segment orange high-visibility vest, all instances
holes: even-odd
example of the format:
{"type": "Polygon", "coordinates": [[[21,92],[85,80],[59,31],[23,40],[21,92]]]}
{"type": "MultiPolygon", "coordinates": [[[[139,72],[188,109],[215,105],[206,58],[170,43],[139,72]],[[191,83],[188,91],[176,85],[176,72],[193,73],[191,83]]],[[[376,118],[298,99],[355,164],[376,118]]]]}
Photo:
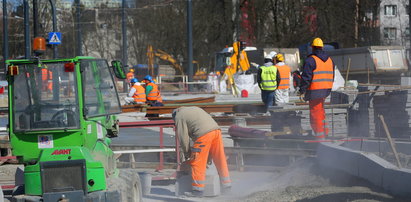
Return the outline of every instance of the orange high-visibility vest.
{"type": "Polygon", "coordinates": [[[280,76],[281,79],[279,84],[277,88],[278,89],[287,89],[289,88],[290,78],[291,68],[289,66],[285,65],[281,66],[276,66],[279,72],[280,76]]]}
{"type": "Polygon", "coordinates": [[[333,63],[331,59],[332,58],[328,58],[326,62],[324,62],[319,58],[317,56],[313,55],[312,57],[314,58],[316,64],[316,68],[313,72],[313,77],[310,85],[308,89],[309,90],[330,89],[332,88],[334,79],[334,70],[333,63]]]}
{"type": "Polygon", "coordinates": [[[152,90],[149,93],[147,97],[147,100],[151,101],[155,101],[162,102],[162,98],[160,94],[160,92],[157,85],[153,83],[150,83],[146,85],[151,86],[152,86],[152,90]]]}
{"type": "Polygon", "coordinates": [[[132,88],[136,88],[134,89],[136,90],[133,96],[131,97],[133,97],[135,102],[146,102],[146,97],[145,90],[142,86],[138,85],[133,85],[132,88]]]}
{"type": "Polygon", "coordinates": [[[43,68],[42,71],[42,80],[44,81],[53,79],[52,78],[52,72],[47,69],[43,68]]]}

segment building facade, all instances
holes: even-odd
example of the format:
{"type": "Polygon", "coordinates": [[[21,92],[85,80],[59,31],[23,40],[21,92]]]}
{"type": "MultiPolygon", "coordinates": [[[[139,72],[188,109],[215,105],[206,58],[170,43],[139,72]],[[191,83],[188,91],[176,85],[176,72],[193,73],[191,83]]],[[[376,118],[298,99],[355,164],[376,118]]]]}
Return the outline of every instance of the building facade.
{"type": "Polygon", "coordinates": [[[396,45],[405,46],[406,48],[410,48],[410,43],[409,8],[409,0],[381,0],[380,8],[379,13],[380,31],[381,35],[381,45],[396,45]]]}

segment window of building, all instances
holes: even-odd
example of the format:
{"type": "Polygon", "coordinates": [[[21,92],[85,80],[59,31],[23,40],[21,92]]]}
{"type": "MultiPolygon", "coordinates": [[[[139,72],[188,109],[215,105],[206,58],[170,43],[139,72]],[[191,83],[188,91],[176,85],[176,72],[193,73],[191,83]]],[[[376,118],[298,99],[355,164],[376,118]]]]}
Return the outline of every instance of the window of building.
{"type": "Polygon", "coordinates": [[[387,39],[396,39],[396,28],[384,28],[384,38],[387,39]]]}
{"type": "Polygon", "coordinates": [[[410,36],[410,27],[406,27],[405,30],[404,34],[406,38],[409,38],[410,36]]]}
{"type": "Polygon", "coordinates": [[[389,16],[396,16],[397,10],[397,6],[395,5],[385,5],[384,10],[384,15],[389,16]]]}

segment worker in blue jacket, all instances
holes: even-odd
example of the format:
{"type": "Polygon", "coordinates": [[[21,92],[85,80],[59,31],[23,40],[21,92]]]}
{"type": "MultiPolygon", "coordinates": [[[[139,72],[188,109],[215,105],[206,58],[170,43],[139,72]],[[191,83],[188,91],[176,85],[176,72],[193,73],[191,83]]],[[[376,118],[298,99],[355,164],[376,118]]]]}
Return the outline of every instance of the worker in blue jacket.
{"type": "Polygon", "coordinates": [[[325,113],[324,106],[325,98],[330,95],[334,79],[334,63],[332,59],[323,51],[323,41],[319,38],[315,38],[311,44],[313,52],[305,61],[302,71],[300,89],[300,93],[304,100],[309,102],[310,114],[310,121],[315,137],[319,139],[323,139],[327,137],[329,129],[326,127],[325,118],[325,113]]]}

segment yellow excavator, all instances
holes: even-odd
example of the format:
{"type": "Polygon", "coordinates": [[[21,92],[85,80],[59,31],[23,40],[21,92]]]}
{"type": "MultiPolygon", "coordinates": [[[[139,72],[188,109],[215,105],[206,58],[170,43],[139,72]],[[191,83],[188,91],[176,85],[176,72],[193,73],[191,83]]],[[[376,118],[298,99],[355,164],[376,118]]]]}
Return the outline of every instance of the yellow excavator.
{"type": "MultiPolygon", "coordinates": [[[[179,75],[184,75],[184,72],[182,66],[178,63],[176,59],[169,54],[162,50],[158,49],[154,51],[152,46],[150,44],[147,49],[148,65],[150,75],[154,75],[154,56],[155,56],[162,60],[170,62],[175,69],[177,70],[176,75],[181,74],[179,75]]],[[[195,80],[205,80],[207,77],[207,73],[199,68],[199,64],[198,61],[193,60],[193,63],[196,67],[196,72],[193,78],[195,80]]]]}
{"type": "Polygon", "coordinates": [[[250,65],[247,54],[245,50],[245,46],[244,42],[243,42],[238,41],[233,43],[232,54],[230,58],[229,57],[230,64],[225,68],[223,77],[226,76],[227,78],[228,83],[228,87],[232,89],[232,92],[235,96],[238,93],[234,82],[234,74],[238,72],[244,72],[250,69],[250,65]]]}

